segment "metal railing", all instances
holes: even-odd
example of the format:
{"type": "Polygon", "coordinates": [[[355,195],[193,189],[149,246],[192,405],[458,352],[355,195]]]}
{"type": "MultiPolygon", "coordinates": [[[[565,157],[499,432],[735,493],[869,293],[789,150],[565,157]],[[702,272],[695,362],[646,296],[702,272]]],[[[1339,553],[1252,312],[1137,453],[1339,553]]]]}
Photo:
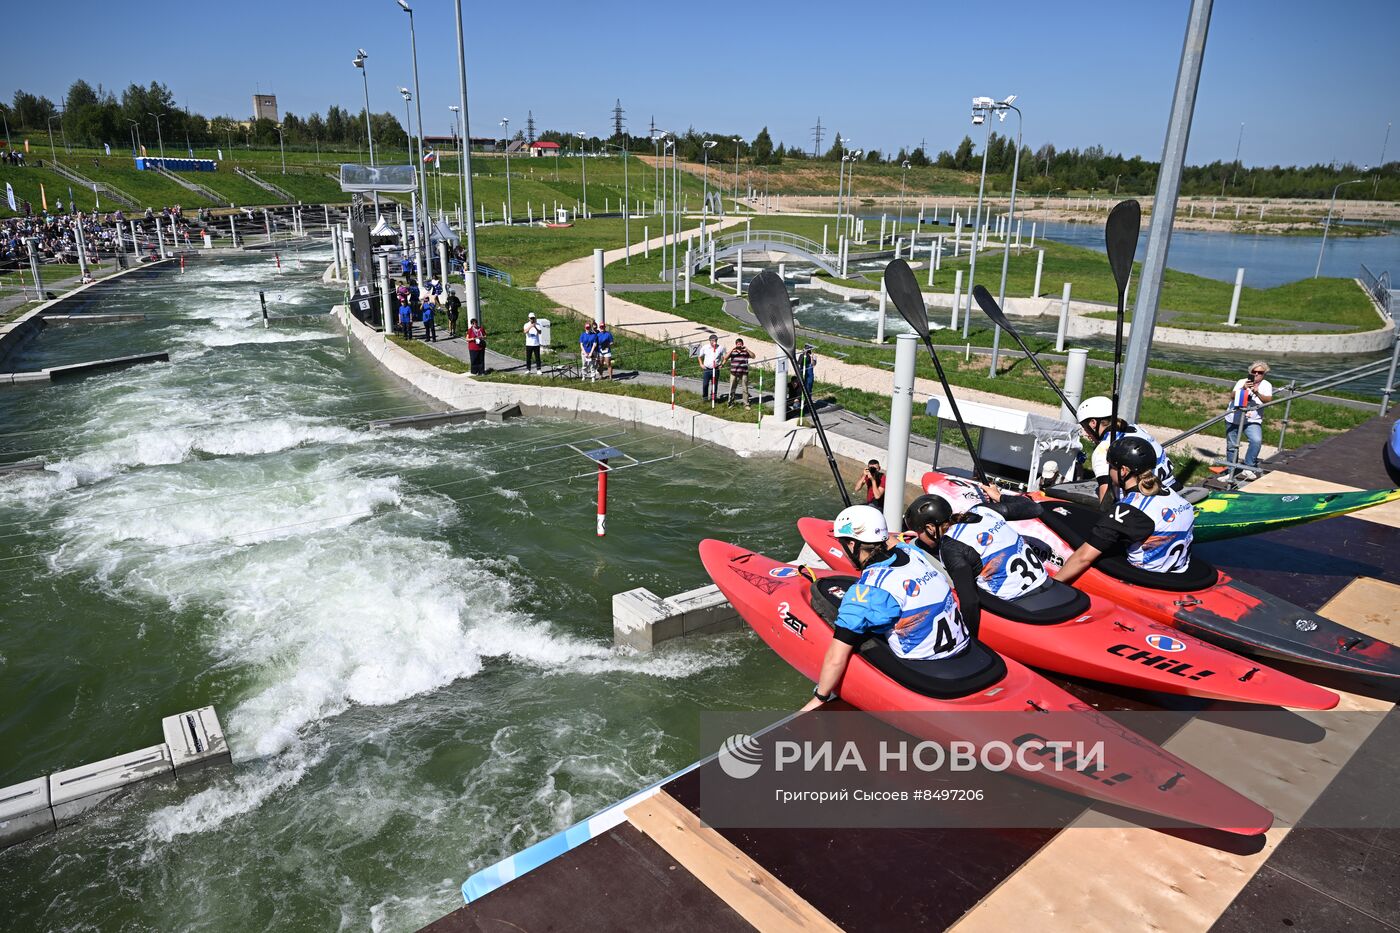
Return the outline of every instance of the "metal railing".
{"type": "Polygon", "coordinates": [[[1385,271],[1376,276],[1363,262],[1360,267],[1361,271],[1361,279],[1368,293],[1388,317],[1394,318],[1393,290],[1391,286],[1391,279],[1389,271],[1385,271]]]}
{"type": "Polygon", "coordinates": [[[60,163],[55,159],[50,159],[47,164],[58,174],[69,180],[91,189],[95,188],[129,208],[135,209],[139,207],[140,203],[135,197],[107,182],[97,182],[84,176],[73,169],[60,163]]]}
{"type": "Polygon", "coordinates": [[[830,253],[818,242],[800,235],[784,231],[774,230],[754,230],[752,231],[738,231],[713,238],[718,249],[744,242],[761,240],[782,243],[798,247],[812,254],[825,257],[830,253]]]}
{"type": "Polygon", "coordinates": [[[251,171],[235,166],[235,172],[260,187],[291,203],[295,203],[297,199],[287,191],[262,178],[251,171]]]}
{"type": "Polygon", "coordinates": [[[226,201],[224,196],[206,187],[182,177],[160,165],[153,165],[152,170],[186,189],[210,199],[217,204],[227,203],[231,207],[235,206],[232,201],[226,201]]]}

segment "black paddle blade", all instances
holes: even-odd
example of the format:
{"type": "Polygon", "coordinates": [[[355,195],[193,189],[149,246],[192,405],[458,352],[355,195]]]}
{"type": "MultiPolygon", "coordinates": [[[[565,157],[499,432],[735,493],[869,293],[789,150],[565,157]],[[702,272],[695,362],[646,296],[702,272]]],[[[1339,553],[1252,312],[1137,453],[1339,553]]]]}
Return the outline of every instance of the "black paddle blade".
{"type": "Polygon", "coordinates": [[[902,259],[896,259],[887,265],[883,275],[886,290],[901,315],[913,330],[924,340],[929,340],[930,330],[926,308],[916,279],[907,262],[902,259]]]}
{"type": "Polygon", "coordinates": [[[751,281],[748,290],[748,298],[750,306],[764,329],[773,341],[790,357],[796,357],[795,324],[789,296],[783,280],[771,270],[764,270],[751,281]]]}
{"type": "Polygon", "coordinates": [[[1019,342],[1019,336],[1016,330],[1009,322],[1003,310],[990,293],[983,285],[978,284],[974,287],[973,296],[977,303],[988,317],[996,325],[1009,333],[1019,342]]]}
{"type": "Polygon", "coordinates": [[[1141,218],[1141,209],[1138,201],[1130,199],[1119,203],[1113,207],[1108,216],[1105,228],[1106,251],[1120,296],[1126,292],[1139,237],[1141,218]]]}

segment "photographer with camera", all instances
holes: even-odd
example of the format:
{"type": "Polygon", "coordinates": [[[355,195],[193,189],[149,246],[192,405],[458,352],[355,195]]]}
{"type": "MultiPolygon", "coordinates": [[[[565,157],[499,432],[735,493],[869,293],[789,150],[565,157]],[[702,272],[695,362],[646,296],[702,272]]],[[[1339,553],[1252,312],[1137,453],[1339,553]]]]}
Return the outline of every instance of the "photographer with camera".
{"type": "Polygon", "coordinates": [[[1229,412],[1226,417],[1226,460],[1233,464],[1237,462],[1240,432],[1242,427],[1246,439],[1247,447],[1244,463],[1245,467],[1236,474],[1241,480],[1250,481],[1257,479],[1258,475],[1253,468],[1258,466],[1258,457],[1262,442],[1262,416],[1261,407],[1273,399],[1274,387],[1265,377],[1269,371],[1268,363],[1258,360],[1250,365],[1247,376],[1237,381],[1234,386],[1229,412]]]}
{"type": "Polygon", "coordinates": [[[867,496],[866,504],[877,509],[883,509],[886,487],[886,478],[877,460],[870,460],[856,486],[856,493],[865,488],[867,496]]]}

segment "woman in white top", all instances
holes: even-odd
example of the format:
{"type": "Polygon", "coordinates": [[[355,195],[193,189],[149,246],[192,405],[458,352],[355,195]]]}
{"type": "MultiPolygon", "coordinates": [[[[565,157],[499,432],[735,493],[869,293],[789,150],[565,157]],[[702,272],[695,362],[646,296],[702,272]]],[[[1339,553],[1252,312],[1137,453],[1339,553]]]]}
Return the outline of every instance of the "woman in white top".
{"type": "Polygon", "coordinates": [[[1226,460],[1236,464],[1241,430],[1242,426],[1248,447],[1244,461],[1247,468],[1237,472],[1239,478],[1249,481],[1259,478],[1252,468],[1257,467],[1259,451],[1262,445],[1262,416],[1261,407],[1272,400],[1274,388],[1265,377],[1270,369],[1265,361],[1256,361],[1250,365],[1248,376],[1237,381],[1234,386],[1230,410],[1226,417],[1227,426],[1226,437],[1227,445],[1226,460]]]}

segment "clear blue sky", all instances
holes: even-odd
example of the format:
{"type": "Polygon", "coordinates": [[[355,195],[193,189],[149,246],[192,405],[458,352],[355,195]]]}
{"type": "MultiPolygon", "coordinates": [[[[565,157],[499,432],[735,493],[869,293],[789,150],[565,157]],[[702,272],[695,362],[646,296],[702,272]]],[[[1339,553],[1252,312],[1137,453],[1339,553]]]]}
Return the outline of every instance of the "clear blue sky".
{"type": "MultiPolygon", "coordinates": [[[[1025,112],[1027,144],[1088,145],[1159,159],[1188,7],[1186,0],[1005,2],[996,5],[915,0],[871,7],[858,3],[652,4],[542,0],[528,3],[467,4],[469,106],[473,135],[493,135],[505,115],[520,129],[530,108],[539,126],[609,134],[614,100],[621,97],[631,133],[643,135],[653,114],[659,128],[732,130],[750,137],[765,123],[776,140],[809,148],[816,118],[864,148],[897,149],[926,139],[930,152],[953,147],[969,129],[969,98],[1016,93],[1025,112]],[[714,13],[724,8],[744,11],[736,23],[714,13]]],[[[357,45],[368,50],[371,107],[403,114],[398,85],[412,86],[407,19],[392,0],[242,0],[234,4],[148,5],[80,0],[59,6],[13,3],[4,15],[6,43],[0,93],[7,102],[17,87],[58,100],[76,77],[119,90],[132,82],[162,81],[195,111],[247,118],[255,89],[277,94],[281,109],[304,115],[336,103],[358,110],[363,90],[351,60],[357,45]]],[[[1216,0],[1189,153],[1191,163],[1233,158],[1241,120],[1245,125],[1241,158],[1248,165],[1378,160],[1387,123],[1400,117],[1400,0],[1216,0]]],[[[425,122],[430,133],[445,133],[456,96],[456,51],[451,0],[416,0],[425,122]]],[[[1400,158],[1399,126],[1386,158],[1400,158]]]]}

